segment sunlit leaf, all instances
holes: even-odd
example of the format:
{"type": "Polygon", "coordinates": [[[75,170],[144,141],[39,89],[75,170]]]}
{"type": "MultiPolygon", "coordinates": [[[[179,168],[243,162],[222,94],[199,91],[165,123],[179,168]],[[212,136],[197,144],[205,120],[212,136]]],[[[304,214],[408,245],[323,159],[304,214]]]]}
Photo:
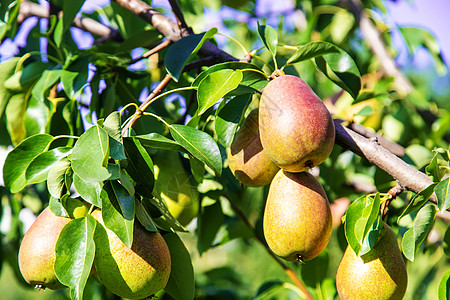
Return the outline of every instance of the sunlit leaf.
{"type": "MultiPolygon", "coordinates": [[[[87,83],[88,73],[89,57],[83,56],[63,67],[61,74],[61,80],[65,90],[70,99],[74,99],[77,95],[87,83]]],[[[63,1],[66,2],[72,2],[70,1],[63,1]]]]}
{"type": "Polygon", "coordinates": [[[419,209],[426,203],[433,193],[437,183],[433,183],[421,191],[412,198],[406,208],[398,218],[398,220],[409,214],[418,210],[419,209]]]}
{"type": "Polygon", "coordinates": [[[36,157],[27,167],[25,175],[27,184],[39,183],[47,180],[48,173],[51,167],[60,160],[60,159],[69,155],[72,149],[71,147],[58,147],[53,149],[43,152],[36,157]]]}
{"type": "Polygon", "coordinates": [[[434,220],[437,212],[435,205],[428,205],[420,209],[414,221],[414,225],[404,233],[402,240],[402,250],[406,258],[411,261],[414,261],[415,253],[428,234],[431,230],[434,224],[434,220]]]}
{"type": "Polygon", "coordinates": [[[103,123],[103,129],[109,134],[110,155],[113,159],[122,160],[126,159],[125,152],[124,154],[123,140],[121,132],[121,119],[120,112],[117,111],[112,113],[107,117],[103,123]]]}
{"type": "Polygon", "coordinates": [[[72,167],[75,173],[82,178],[89,181],[97,181],[97,182],[105,180],[109,178],[110,174],[107,170],[107,160],[109,156],[109,138],[104,129],[98,126],[93,126],[80,136],[73,149],[71,157],[72,163],[72,167]]]}
{"type": "Polygon", "coordinates": [[[125,193],[121,190],[117,186],[113,188],[111,181],[107,181],[101,193],[102,207],[102,216],[105,226],[114,232],[127,247],[131,247],[133,236],[134,213],[134,199],[129,196],[125,189],[125,193]],[[125,207],[125,213],[122,212],[122,207],[125,207]],[[126,205],[121,206],[120,202],[126,205]],[[131,204],[131,199],[133,204],[131,204]]]}
{"type": "Polygon", "coordinates": [[[90,274],[95,254],[95,244],[93,238],[97,221],[91,215],[87,215],[86,217],[74,219],[65,225],[61,232],[55,247],[56,254],[55,267],[54,267],[56,275],[60,282],[70,287],[70,291],[71,299],[82,299],[85,286],[88,278],[90,274]]]}
{"type": "Polygon", "coordinates": [[[37,156],[48,149],[53,137],[47,134],[38,134],[40,135],[35,135],[28,138],[21,143],[10,152],[6,158],[3,169],[3,179],[6,187],[10,189],[13,194],[21,190],[27,184],[26,179],[26,171],[28,167],[37,156]]]}
{"type": "Polygon", "coordinates": [[[232,71],[234,70],[224,69],[225,70],[220,70],[213,73],[209,74],[200,82],[197,93],[198,103],[198,115],[202,114],[211,107],[222,98],[229,92],[233,90],[238,86],[241,81],[243,76],[242,71],[238,70],[232,71]]]}
{"type": "Polygon", "coordinates": [[[444,211],[448,209],[450,206],[450,178],[446,178],[437,184],[435,188],[435,192],[438,203],[438,207],[440,211],[444,211]]]}
{"type": "Polygon", "coordinates": [[[438,152],[435,152],[435,153],[431,161],[425,169],[425,170],[427,174],[433,181],[434,182],[438,182],[441,180],[442,176],[441,171],[440,173],[439,166],[437,160],[438,152]]]}
{"type": "Polygon", "coordinates": [[[31,92],[32,92],[32,96],[39,100],[39,101],[44,102],[45,98],[45,94],[47,90],[54,86],[58,80],[59,80],[61,75],[62,69],[61,65],[58,65],[51,68],[48,68],[42,72],[41,76],[34,86],[31,92]]]}
{"type": "Polygon", "coordinates": [[[438,299],[441,300],[446,300],[450,299],[450,269],[446,271],[441,280],[439,286],[438,295],[438,299]]]}
{"type": "Polygon", "coordinates": [[[186,150],[177,142],[172,140],[165,137],[164,136],[157,133],[149,133],[151,134],[142,135],[138,135],[134,137],[134,138],[139,140],[143,146],[148,147],[165,150],[169,150],[181,152],[183,152],[186,150]]]}
{"type": "Polygon", "coordinates": [[[67,190],[71,187],[67,182],[67,174],[71,168],[71,161],[65,157],[61,159],[51,167],[48,173],[47,186],[49,192],[52,196],[56,198],[60,198],[63,194],[67,193],[67,190]]]}
{"type": "Polygon", "coordinates": [[[176,124],[172,124],[170,127],[170,132],[173,138],[181,145],[191,154],[198,159],[208,165],[219,177],[222,171],[222,160],[221,156],[220,151],[216,142],[212,139],[210,135],[202,131],[196,129],[189,126],[180,125],[176,124]]]}
{"type": "Polygon", "coordinates": [[[277,32],[275,29],[268,25],[259,25],[258,23],[258,34],[260,38],[266,47],[272,54],[274,56],[275,56],[277,52],[278,36],[277,32]]]}
{"type": "Polygon", "coordinates": [[[73,176],[73,184],[75,189],[84,200],[89,203],[101,208],[102,204],[100,197],[101,192],[103,184],[102,182],[97,182],[85,180],[80,177],[75,173],[73,176]]]}

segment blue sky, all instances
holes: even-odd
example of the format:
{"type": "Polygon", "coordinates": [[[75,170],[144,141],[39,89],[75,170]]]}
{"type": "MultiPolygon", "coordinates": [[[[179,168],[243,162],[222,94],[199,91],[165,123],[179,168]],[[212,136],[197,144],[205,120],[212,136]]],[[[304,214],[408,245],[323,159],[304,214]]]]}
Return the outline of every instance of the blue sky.
{"type": "Polygon", "coordinates": [[[435,36],[440,46],[447,64],[450,64],[450,36],[449,32],[450,26],[450,0],[419,0],[411,1],[401,0],[396,2],[386,1],[386,5],[388,9],[389,15],[391,20],[400,26],[418,26],[428,30],[435,36]]]}

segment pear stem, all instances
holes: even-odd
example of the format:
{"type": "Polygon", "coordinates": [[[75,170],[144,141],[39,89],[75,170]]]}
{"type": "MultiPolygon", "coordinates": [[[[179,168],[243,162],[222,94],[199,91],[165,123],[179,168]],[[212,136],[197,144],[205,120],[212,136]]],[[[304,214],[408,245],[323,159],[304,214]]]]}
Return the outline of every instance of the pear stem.
{"type": "MultiPolygon", "coordinates": [[[[264,241],[259,235],[255,229],[241,209],[234,203],[234,201],[229,198],[227,198],[233,210],[241,219],[244,223],[252,232],[258,242],[261,243],[270,256],[282,267],[287,275],[292,281],[302,292],[305,296],[306,299],[310,300],[314,300],[314,299],[305,286],[301,280],[294,271],[290,268],[277,256],[272,252],[264,241]]],[[[299,255],[298,260],[303,263],[299,255]]]]}

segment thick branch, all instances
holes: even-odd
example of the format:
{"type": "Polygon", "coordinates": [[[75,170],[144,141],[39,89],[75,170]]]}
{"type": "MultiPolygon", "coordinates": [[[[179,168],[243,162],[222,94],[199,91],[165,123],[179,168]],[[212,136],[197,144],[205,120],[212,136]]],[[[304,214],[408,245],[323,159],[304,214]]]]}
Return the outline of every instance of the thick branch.
{"type": "Polygon", "coordinates": [[[372,51],[379,61],[384,72],[388,75],[394,78],[398,90],[407,94],[412,91],[412,84],[407,78],[397,67],[393,59],[389,54],[385,44],[382,40],[378,30],[364,11],[363,6],[360,0],[349,0],[350,9],[359,23],[360,28],[364,37],[372,51]]]}
{"type": "MultiPolygon", "coordinates": [[[[188,30],[184,28],[180,29],[177,23],[166,16],[160,13],[146,3],[140,0],[114,0],[120,5],[129,10],[151,24],[154,27],[170,41],[174,42],[179,40],[183,37],[189,35],[188,30]]],[[[214,56],[217,62],[236,61],[237,59],[220,49],[215,45],[208,41],[199,51],[199,55],[203,57],[208,56],[214,56]]]]}
{"type": "MultiPolygon", "coordinates": [[[[74,19],[74,20],[72,25],[83,30],[91,33],[94,35],[107,39],[111,39],[119,42],[124,40],[123,38],[117,30],[100,23],[92,19],[83,17],[78,17],[74,19]]],[[[50,14],[49,9],[42,6],[38,4],[33,3],[27,0],[23,0],[20,5],[20,13],[18,18],[18,22],[21,23],[29,17],[34,16],[41,18],[49,18],[50,14]]]]}
{"type": "MultiPolygon", "coordinates": [[[[408,190],[418,193],[432,183],[431,179],[425,174],[419,171],[396,156],[380,145],[374,140],[368,139],[348,128],[341,125],[339,121],[335,120],[336,136],[336,143],[360,156],[365,158],[370,162],[386,172],[391,176],[402,186],[408,190]]],[[[436,202],[435,196],[432,196],[431,201],[436,202]]]]}

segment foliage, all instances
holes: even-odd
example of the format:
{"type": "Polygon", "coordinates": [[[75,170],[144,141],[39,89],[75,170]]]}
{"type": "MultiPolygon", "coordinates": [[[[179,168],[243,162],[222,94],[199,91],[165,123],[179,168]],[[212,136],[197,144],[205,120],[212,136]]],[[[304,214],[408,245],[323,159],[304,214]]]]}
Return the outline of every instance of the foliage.
{"type": "MultiPolygon", "coordinates": [[[[444,93],[432,95],[432,86],[418,76],[409,76],[414,90],[405,95],[391,77],[381,73],[378,59],[371,52],[354,15],[337,1],[298,1],[285,16],[257,15],[255,1],[179,1],[187,22],[198,32],[183,38],[147,58],[132,60],[163,41],[163,36],[153,27],[115,2],[82,15],[98,21],[105,20],[124,37],[121,42],[94,36],[96,43],[86,48],[80,47],[71,26],[82,6],[82,1],[55,1],[51,4],[63,11],[62,19],[52,15],[46,27],[35,25],[27,36],[27,42],[13,57],[0,62],[0,142],[11,149],[4,162],[3,173],[4,187],[0,186],[2,224],[10,222],[1,234],[0,261],[16,270],[17,281],[24,282],[17,268],[17,253],[24,229],[19,213],[30,209],[36,214],[48,205],[56,215],[67,216],[65,199],[79,197],[94,207],[102,208],[104,223],[127,245],[132,245],[132,222],[139,221],[150,231],[160,231],[169,246],[173,263],[171,277],[165,290],[157,295],[164,299],[220,298],[235,299],[291,299],[305,295],[291,281],[258,241],[262,233],[262,214],[268,187],[252,188],[239,185],[227,166],[226,151],[241,121],[250,110],[258,106],[259,95],[276,69],[302,77],[324,101],[335,119],[342,119],[344,124],[357,123],[402,145],[402,160],[428,175],[433,184],[416,193],[405,191],[393,199],[389,191],[397,182],[382,170],[341,146],[335,145],[332,154],[319,168],[319,178],[331,202],[344,198],[351,200],[342,224],[336,225],[327,250],[306,265],[287,264],[302,280],[316,299],[338,299],[334,283],[337,266],[347,243],[360,255],[367,253],[377,241],[383,216],[380,210],[389,204],[389,212],[385,218],[398,234],[410,277],[407,298],[448,298],[450,229],[436,214],[450,208],[449,153],[450,116],[444,93]],[[183,227],[172,215],[156,188],[152,156],[164,151],[177,151],[190,182],[200,193],[199,214],[189,226],[183,227]],[[193,62],[204,59],[201,48],[211,41],[238,58],[251,57],[246,61],[217,61],[211,66],[190,67],[193,62]],[[246,20],[247,27],[235,18],[224,18],[217,28],[206,30],[204,24],[219,11],[237,14],[246,20]],[[146,93],[167,78],[172,78],[161,94],[146,98],[146,93]],[[295,14],[302,14],[305,24],[295,23],[295,14]],[[39,37],[47,40],[47,47],[38,43],[39,37]],[[224,41],[225,31],[232,37],[224,41]]],[[[95,249],[95,220],[90,215],[71,221],[61,233],[57,247],[56,275],[71,289],[61,297],[77,299],[99,296],[112,297],[89,273],[90,263],[79,269],[80,262],[92,262],[95,249]]],[[[447,69],[432,34],[421,29],[408,27],[400,30],[411,53],[421,45],[428,50],[440,71],[447,69]]],[[[20,1],[8,1],[0,7],[0,37],[14,39],[22,25],[17,20],[20,1]]],[[[374,26],[385,29],[381,38],[390,52],[396,50],[385,24],[373,17],[374,26]]],[[[386,11],[380,1],[363,1],[368,13],[386,11]]]]}

